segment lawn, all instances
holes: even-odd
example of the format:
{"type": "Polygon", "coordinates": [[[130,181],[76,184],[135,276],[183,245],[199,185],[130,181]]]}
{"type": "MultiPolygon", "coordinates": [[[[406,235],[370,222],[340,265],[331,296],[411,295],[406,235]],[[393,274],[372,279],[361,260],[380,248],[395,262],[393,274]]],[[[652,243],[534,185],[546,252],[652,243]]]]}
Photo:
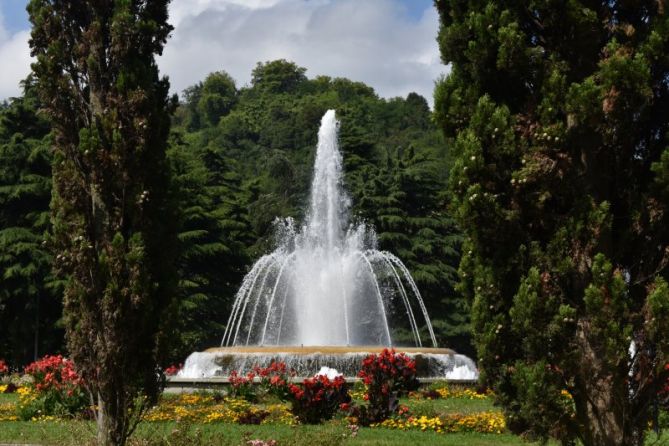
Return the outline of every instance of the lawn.
{"type": "MultiPolygon", "coordinates": [[[[263,420],[266,424],[252,425],[229,422],[201,422],[208,412],[221,411],[221,407],[233,407],[233,410],[248,410],[249,403],[238,400],[228,400],[214,394],[204,393],[164,395],[162,401],[147,418],[160,419],[166,415],[180,414],[182,421],[145,421],[140,424],[130,443],[137,446],[191,446],[217,445],[246,445],[249,440],[276,440],[279,446],[288,445],[414,445],[459,445],[478,446],[531,444],[507,432],[499,433],[462,432],[456,433],[438,433],[431,431],[390,429],[382,427],[361,428],[354,436],[347,419],[341,416],[319,425],[294,425],[282,415],[288,408],[275,399],[252,405],[252,409],[267,409],[278,408],[276,417],[263,420]]],[[[64,420],[34,421],[0,421],[0,443],[8,443],[52,445],[94,445],[95,423],[88,421],[64,420]]],[[[406,405],[414,417],[441,417],[457,414],[471,415],[499,412],[489,396],[469,397],[460,393],[443,398],[429,399],[418,395],[400,400],[402,405],[406,405]]],[[[0,394],[0,406],[14,405],[18,400],[17,394],[0,394]]],[[[647,445],[659,445],[669,443],[667,436],[658,438],[652,435],[647,445]]]]}
{"type": "MultiPolygon", "coordinates": [[[[478,446],[519,444],[519,438],[509,434],[440,434],[431,432],[411,431],[400,431],[381,428],[361,428],[356,438],[351,438],[350,431],[345,425],[332,423],[313,426],[260,425],[212,424],[189,424],[170,422],[144,422],[140,426],[131,444],[176,446],[183,445],[193,446],[200,445],[240,445],[251,439],[277,440],[280,445],[392,445],[402,446],[414,444],[437,445],[465,445],[478,446]]],[[[0,443],[10,442],[67,445],[84,445],[93,443],[94,431],[94,423],[68,421],[56,422],[3,422],[0,426],[0,443]]]]}
{"type": "MultiPolygon", "coordinates": [[[[419,444],[442,445],[490,445],[519,444],[520,438],[504,432],[491,434],[472,432],[451,433],[445,434],[432,431],[421,431],[419,427],[405,431],[381,427],[361,428],[355,435],[349,427],[349,421],[342,416],[319,425],[295,425],[287,404],[271,399],[253,405],[243,400],[223,398],[220,394],[202,392],[195,394],[165,394],[161,402],[147,417],[150,421],[141,422],[131,444],[142,445],[189,445],[242,445],[253,439],[275,440],[281,445],[302,445],[307,444],[330,445],[346,444],[355,445],[396,445],[419,444]],[[265,410],[271,414],[261,422],[266,424],[237,424],[241,413],[252,413],[256,410],[265,410]],[[179,422],[173,421],[177,417],[181,418],[179,422]]],[[[0,421],[0,443],[32,443],[62,445],[78,445],[93,444],[95,426],[93,422],[70,420],[40,420],[36,421],[0,421]]],[[[497,412],[490,398],[482,395],[475,397],[467,396],[460,391],[438,399],[427,399],[418,394],[401,400],[416,418],[424,417],[431,418],[448,414],[475,414],[485,412],[497,412]]],[[[18,396],[14,394],[0,394],[0,407],[4,406],[6,410],[18,402],[18,396]]],[[[362,402],[360,390],[352,392],[358,402],[362,402]]]]}

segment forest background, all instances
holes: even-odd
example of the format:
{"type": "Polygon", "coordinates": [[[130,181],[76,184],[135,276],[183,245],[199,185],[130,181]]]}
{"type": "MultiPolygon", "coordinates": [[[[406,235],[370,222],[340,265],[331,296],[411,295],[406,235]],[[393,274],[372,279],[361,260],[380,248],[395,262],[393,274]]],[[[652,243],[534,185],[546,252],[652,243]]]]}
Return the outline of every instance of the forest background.
{"type": "MultiPolygon", "coordinates": [[[[173,182],[171,196],[179,210],[178,300],[172,311],[170,362],[181,363],[190,352],[219,345],[235,293],[254,260],[274,247],[274,223],[277,218],[292,217],[301,222],[304,215],[320,120],[326,109],[335,108],[341,121],[340,142],[345,164],[345,186],[352,199],[351,222],[365,222],[376,229],[380,249],[392,251],[406,263],[418,285],[432,319],[439,344],[473,356],[469,333],[469,303],[455,291],[462,236],[448,210],[447,183],[451,162],[443,134],[434,123],[426,98],[412,92],[405,98],[381,99],[370,86],[344,78],[307,77],[306,70],[285,59],[258,63],[249,85],[240,88],[225,71],[215,72],[183,92],[174,115],[168,154],[173,182]]],[[[23,95],[0,104],[0,309],[0,355],[17,368],[46,353],[64,352],[62,313],[62,284],[52,275],[52,256],[49,249],[51,184],[50,124],[38,113],[40,106],[31,77],[22,82],[23,95]]],[[[398,342],[406,344],[411,340],[409,333],[398,333],[398,342]]]]}

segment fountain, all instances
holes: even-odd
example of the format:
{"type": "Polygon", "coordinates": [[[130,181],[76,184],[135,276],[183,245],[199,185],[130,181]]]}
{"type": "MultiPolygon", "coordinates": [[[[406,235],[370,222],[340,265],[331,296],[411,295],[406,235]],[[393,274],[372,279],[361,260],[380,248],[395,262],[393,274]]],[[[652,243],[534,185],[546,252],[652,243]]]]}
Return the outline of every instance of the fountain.
{"type": "Polygon", "coordinates": [[[195,378],[228,375],[231,370],[246,371],[254,365],[266,366],[274,360],[284,360],[302,376],[312,375],[323,366],[333,367],[348,376],[355,375],[364,356],[392,345],[416,358],[420,376],[476,378],[476,368],[471,360],[450,350],[438,348],[429,316],[417,286],[403,262],[390,252],[378,250],[374,231],[364,224],[348,225],[350,201],[343,188],[342,156],[338,147],[339,124],[332,109],[323,115],[319,132],[309,208],[304,224],[299,229],[291,218],[276,222],[278,245],[275,251],[260,258],[245,278],[235,298],[220,347],[190,355],[178,377],[195,378]],[[397,340],[412,342],[412,347],[399,347],[397,340]],[[424,346],[424,340],[432,346],[424,346]]]}

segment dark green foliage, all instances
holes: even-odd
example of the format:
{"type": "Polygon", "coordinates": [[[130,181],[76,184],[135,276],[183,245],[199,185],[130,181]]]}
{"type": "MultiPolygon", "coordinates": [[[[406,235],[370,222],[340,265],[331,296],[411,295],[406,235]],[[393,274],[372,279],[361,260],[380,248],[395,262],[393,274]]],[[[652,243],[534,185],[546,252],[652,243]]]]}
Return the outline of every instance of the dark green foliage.
{"type": "Polygon", "coordinates": [[[69,353],[89,387],[97,407],[99,444],[123,445],[142,414],[156,398],[159,386],[157,368],[163,338],[158,336],[174,293],[175,277],[175,218],[169,195],[169,167],[165,155],[170,123],[169,82],[159,78],[154,56],[160,53],[172,28],[167,23],[167,1],[120,0],[113,2],[64,2],[52,0],[32,0],[28,8],[33,27],[30,45],[36,60],[33,67],[42,104],[52,123],[54,148],[52,205],[54,265],[59,277],[66,279],[64,294],[64,315],[69,353]]]}
{"type": "Polygon", "coordinates": [[[192,351],[218,345],[225,327],[232,298],[242,279],[249,260],[246,255],[245,244],[249,243],[249,226],[238,189],[238,180],[226,165],[216,165],[216,173],[208,170],[204,163],[205,159],[215,165],[212,154],[199,156],[193,149],[184,143],[179,134],[174,134],[172,140],[172,147],[168,154],[172,168],[173,183],[180,210],[179,255],[177,262],[179,282],[179,305],[175,319],[178,336],[173,340],[171,358],[175,362],[181,360],[192,351]]]}
{"type": "MultiPolygon", "coordinates": [[[[234,80],[226,72],[216,72],[208,75],[198,92],[197,108],[200,118],[205,120],[209,124],[216,125],[221,117],[230,112],[236,100],[237,92],[234,80]]],[[[187,99],[194,99],[192,96],[187,99]]]]}
{"type": "Polygon", "coordinates": [[[298,66],[291,62],[282,59],[269,62],[261,63],[259,62],[252,73],[252,85],[261,91],[271,93],[293,93],[302,84],[307,80],[305,75],[306,69],[298,66]]]}
{"type": "Polygon", "coordinates": [[[465,235],[461,265],[462,291],[473,303],[472,323],[484,381],[493,386],[507,413],[510,429],[542,438],[554,436],[569,444],[577,437],[586,445],[642,444],[647,425],[653,418],[654,398],[667,373],[663,365],[669,361],[667,267],[669,260],[668,129],[669,95],[669,19],[664,2],[468,2],[437,0],[441,21],[439,40],[443,61],[452,64],[452,73],[440,82],[435,92],[435,112],[456,157],[450,179],[453,203],[465,235]],[[628,351],[632,340],[636,348],[632,359],[628,351]],[[566,405],[564,390],[573,398],[566,405]]]}
{"type": "Polygon", "coordinates": [[[61,288],[51,273],[52,256],[45,245],[49,226],[49,204],[51,197],[51,180],[49,124],[36,115],[38,103],[33,85],[34,81],[30,78],[23,82],[24,96],[12,100],[8,106],[0,111],[0,272],[0,356],[16,367],[26,364],[46,352],[57,352],[62,344],[62,330],[57,327],[61,311],[60,294],[61,288]]]}

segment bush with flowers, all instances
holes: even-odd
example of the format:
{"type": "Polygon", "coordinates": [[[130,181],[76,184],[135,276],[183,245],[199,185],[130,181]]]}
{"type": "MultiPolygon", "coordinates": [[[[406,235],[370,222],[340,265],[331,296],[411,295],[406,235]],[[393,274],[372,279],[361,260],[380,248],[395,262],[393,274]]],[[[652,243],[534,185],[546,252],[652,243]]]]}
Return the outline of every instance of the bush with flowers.
{"type": "Polygon", "coordinates": [[[254,372],[250,372],[245,375],[240,375],[236,370],[232,370],[228,378],[230,385],[229,396],[236,398],[241,398],[250,401],[257,401],[257,390],[254,384],[255,374],[254,372]]]}
{"type": "Polygon", "coordinates": [[[297,374],[293,369],[289,370],[284,362],[279,362],[273,361],[269,367],[264,368],[256,366],[252,369],[256,375],[260,380],[259,387],[259,392],[263,394],[270,394],[275,396],[282,400],[287,400],[290,395],[290,390],[289,385],[291,378],[297,374]]]}
{"type": "Polygon", "coordinates": [[[9,368],[6,363],[3,359],[0,359],[0,377],[2,377],[9,374],[9,368]]]}
{"type": "Polygon", "coordinates": [[[248,373],[244,376],[233,370],[228,378],[230,383],[230,395],[234,397],[243,398],[249,401],[257,401],[259,397],[269,394],[274,395],[283,400],[287,399],[290,393],[289,388],[289,382],[291,377],[295,376],[295,372],[288,369],[285,363],[274,361],[267,367],[254,366],[252,371],[248,373]]]}
{"type": "Polygon", "coordinates": [[[289,388],[293,414],[303,423],[313,424],[332,418],[339,409],[348,410],[351,399],[345,380],[342,376],[338,376],[331,380],[326,375],[318,375],[312,378],[305,379],[301,385],[290,385],[289,388]]]}
{"type": "Polygon", "coordinates": [[[368,405],[354,408],[351,413],[362,424],[378,423],[386,419],[391,415],[397,412],[399,405],[399,396],[420,387],[416,375],[416,363],[404,353],[396,353],[394,349],[384,349],[379,355],[373,354],[366,357],[362,363],[362,368],[358,374],[362,379],[367,389],[364,399],[368,401],[368,405]]]}
{"type": "Polygon", "coordinates": [[[30,386],[21,388],[17,410],[19,417],[25,420],[52,415],[80,415],[88,405],[89,399],[85,390],[82,379],[78,376],[71,361],[59,355],[55,356],[48,355],[32,363],[25,368],[25,373],[32,377],[33,382],[30,386]]]}
{"type": "Polygon", "coordinates": [[[183,364],[174,364],[164,369],[164,372],[165,376],[176,376],[183,367],[183,364]]]}

